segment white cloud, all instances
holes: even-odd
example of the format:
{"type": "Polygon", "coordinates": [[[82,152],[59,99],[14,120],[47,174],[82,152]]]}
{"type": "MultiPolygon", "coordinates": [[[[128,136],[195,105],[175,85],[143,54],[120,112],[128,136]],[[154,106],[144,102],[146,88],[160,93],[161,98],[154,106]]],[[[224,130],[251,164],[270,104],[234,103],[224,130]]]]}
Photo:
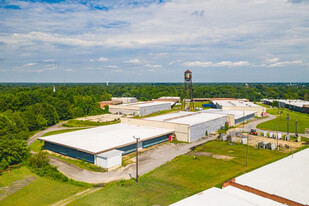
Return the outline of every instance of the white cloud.
{"type": "Polygon", "coordinates": [[[163,66],[161,65],[155,65],[148,64],[144,65],[144,67],[153,68],[160,68],[163,66]]]}
{"type": "Polygon", "coordinates": [[[292,65],[303,64],[303,62],[299,60],[294,60],[296,61],[291,61],[277,62],[269,65],[266,67],[280,67],[288,65],[292,65]]]}
{"type": "Polygon", "coordinates": [[[88,60],[91,62],[92,62],[96,61],[93,59],[88,60]]]}
{"type": "Polygon", "coordinates": [[[281,59],[279,58],[273,58],[269,59],[266,59],[265,62],[268,63],[275,63],[279,61],[281,59]]]}
{"type": "Polygon", "coordinates": [[[63,71],[70,72],[73,70],[71,68],[67,68],[69,69],[66,69],[63,71]]]}
{"type": "Polygon", "coordinates": [[[55,60],[53,59],[44,59],[46,60],[42,60],[42,62],[46,63],[55,62],[55,60]]]}
{"type": "Polygon", "coordinates": [[[141,64],[143,62],[141,60],[137,59],[130,59],[132,60],[128,60],[127,63],[137,64],[141,64]]]}
{"type": "Polygon", "coordinates": [[[214,63],[210,61],[204,62],[199,61],[196,61],[192,62],[184,62],[183,64],[184,66],[195,67],[234,67],[245,66],[249,65],[249,62],[245,61],[231,62],[233,61],[223,61],[215,63],[214,63]]]}
{"type": "Polygon", "coordinates": [[[105,68],[115,69],[120,68],[118,66],[114,65],[109,65],[104,67],[107,67],[105,68]]]}
{"type": "Polygon", "coordinates": [[[168,56],[168,53],[164,52],[160,52],[162,53],[149,53],[149,56],[154,56],[152,57],[158,58],[168,56]]]}
{"type": "Polygon", "coordinates": [[[23,65],[24,67],[33,66],[37,64],[38,63],[28,63],[23,65]]]}
{"type": "Polygon", "coordinates": [[[98,58],[99,63],[100,62],[103,62],[108,61],[108,58],[102,57],[98,58]]]}
{"type": "Polygon", "coordinates": [[[117,72],[115,73],[119,72],[122,72],[124,70],[118,69],[114,69],[116,70],[111,70],[111,72],[117,72]]]}

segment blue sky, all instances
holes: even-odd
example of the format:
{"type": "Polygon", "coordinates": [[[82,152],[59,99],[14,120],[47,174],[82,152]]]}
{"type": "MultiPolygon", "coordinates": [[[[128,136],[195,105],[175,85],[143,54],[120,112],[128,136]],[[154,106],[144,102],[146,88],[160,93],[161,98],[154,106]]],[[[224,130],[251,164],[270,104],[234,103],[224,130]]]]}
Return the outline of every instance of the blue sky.
{"type": "Polygon", "coordinates": [[[120,0],[116,1],[56,0],[37,0],[12,1],[0,0],[0,82],[142,82],[183,82],[183,72],[189,69],[193,72],[193,81],[198,82],[309,82],[309,1],[305,0],[190,0],[150,0],[132,1],[120,0]]]}

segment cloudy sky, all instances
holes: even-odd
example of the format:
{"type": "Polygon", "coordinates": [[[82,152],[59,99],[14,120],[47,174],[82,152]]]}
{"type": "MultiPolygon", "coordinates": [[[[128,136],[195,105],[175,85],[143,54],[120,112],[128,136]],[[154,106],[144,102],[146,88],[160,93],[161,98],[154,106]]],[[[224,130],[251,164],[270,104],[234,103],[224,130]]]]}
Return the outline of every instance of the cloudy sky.
{"type": "Polygon", "coordinates": [[[109,0],[105,1],[67,0],[28,0],[22,1],[0,0],[0,82],[162,82],[183,82],[183,71],[188,69],[193,71],[193,82],[309,82],[309,0],[169,0],[109,0]]]}

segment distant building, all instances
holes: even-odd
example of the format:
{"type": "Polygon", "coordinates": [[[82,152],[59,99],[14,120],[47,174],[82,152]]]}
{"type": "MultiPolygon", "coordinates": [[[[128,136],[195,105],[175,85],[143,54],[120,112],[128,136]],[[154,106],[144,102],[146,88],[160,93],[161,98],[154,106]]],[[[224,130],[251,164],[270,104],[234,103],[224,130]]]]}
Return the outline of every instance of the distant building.
{"type": "Polygon", "coordinates": [[[212,101],[216,108],[221,109],[228,110],[232,110],[249,111],[253,111],[257,112],[254,114],[257,116],[266,116],[266,108],[255,104],[251,102],[249,102],[244,99],[245,100],[218,100],[212,101]]]}
{"type": "Polygon", "coordinates": [[[213,109],[206,109],[208,110],[203,110],[200,112],[207,113],[218,114],[222,114],[227,115],[227,121],[229,126],[234,126],[250,120],[254,118],[256,112],[254,111],[249,111],[231,110],[213,109]]]}
{"type": "Polygon", "coordinates": [[[99,102],[101,108],[103,108],[107,105],[117,105],[122,104],[122,101],[112,100],[110,101],[103,101],[99,102]]]}
{"type": "Polygon", "coordinates": [[[114,114],[122,114],[136,116],[143,116],[147,115],[161,111],[166,110],[170,110],[171,108],[171,103],[169,102],[138,102],[134,103],[125,104],[115,105],[110,105],[109,109],[109,113],[110,112],[114,114]]]}
{"type": "Polygon", "coordinates": [[[227,115],[221,114],[217,114],[194,112],[186,112],[182,111],[180,112],[176,112],[142,119],[138,119],[126,118],[121,119],[122,122],[125,123],[144,126],[151,126],[155,127],[171,129],[175,131],[176,139],[180,141],[191,142],[199,139],[205,136],[207,130],[208,134],[215,132],[223,126],[224,126],[227,120],[227,115]]]}
{"type": "Polygon", "coordinates": [[[116,101],[122,101],[123,104],[133,103],[137,102],[137,99],[134,97],[112,97],[111,100],[116,101]]]}
{"type": "Polygon", "coordinates": [[[275,101],[277,101],[279,103],[279,107],[282,108],[286,108],[294,111],[306,113],[309,113],[308,109],[309,107],[309,101],[302,100],[296,99],[262,99],[263,103],[269,105],[270,105],[275,101]]]}
{"type": "Polygon", "coordinates": [[[153,99],[152,102],[170,102],[171,104],[171,106],[173,106],[177,103],[179,103],[180,99],[180,97],[161,97],[157,99],[153,99]]]}

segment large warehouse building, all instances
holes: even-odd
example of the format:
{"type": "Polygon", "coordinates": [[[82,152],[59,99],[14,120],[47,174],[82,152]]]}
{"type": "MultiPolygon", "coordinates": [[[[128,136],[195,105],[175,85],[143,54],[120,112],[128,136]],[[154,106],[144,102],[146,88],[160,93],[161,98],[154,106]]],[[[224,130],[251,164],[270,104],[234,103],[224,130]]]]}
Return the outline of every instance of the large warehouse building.
{"type": "Polygon", "coordinates": [[[205,113],[220,114],[227,115],[227,121],[229,125],[230,126],[234,126],[250,120],[254,118],[255,114],[255,111],[247,111],[231,110],[213,109],[206,109],[208,110],[203,110],[199,112],[205,113]]]}
{"type": "Polygon", "coordinates": [[[136,116],[144,116],[157,112],[165,110],[170,110],[171,108],[171,103],[169,102],[139,102],[135,103],[127,104],[116,105],[112,105],[109,107],[109,111],[114,114],[122,114],[136,116]]]}
{"type": "Polygon", "coordinates": [[[263,99],[261,100],[265,103],[264,104],[270,105],[275,101],[277,101],[279,105],[280,108],[286,108],[294,111],[306,113],[309,113],[309,101],[302,100],[296,99],[263,99]]]}
{"type": "Polygon", "coordinates": [[[138,148],[145,148],[168,140],[170,135],[172,135],[174,131],[170,129],[123,124],[114,124],[107,126],[102,126],[94,128],[65,133],[44,137],[38,138],[44,142],[44,148],[51,151],[79,159],[82,159],[86,161],[105,168],[110,168],[121,165],[121,157],[122,155],[136,151],[136,140],[132,137],[140,138],[138,148]]]}
{"type": "Polygon", "coordinates": [[[254,111],[256,112],[255,115],[261,117],[261,116],[265,117],[267,115],[266,110],[266,108],[253,103],[241,100],[214,100],[213,103],[217,109],[231,110],[250,111],[254,111]]]}
{"type": "Polygon", "coordinates": [[[175,131],[176,139],[180,141],[192,142],[205,136],[206,131],[209,133],[217,131],[220,127],[224,126],[227,120],[227,116],[222,114],[201,113],[197,112],[185,112],[181,111],[183,112],[171,113],[167,114],[148,118],[140,119],[125,118],[121,119],[122,122],[137,125],[150,126],[162,128],[166,128],[175,131]]]}

